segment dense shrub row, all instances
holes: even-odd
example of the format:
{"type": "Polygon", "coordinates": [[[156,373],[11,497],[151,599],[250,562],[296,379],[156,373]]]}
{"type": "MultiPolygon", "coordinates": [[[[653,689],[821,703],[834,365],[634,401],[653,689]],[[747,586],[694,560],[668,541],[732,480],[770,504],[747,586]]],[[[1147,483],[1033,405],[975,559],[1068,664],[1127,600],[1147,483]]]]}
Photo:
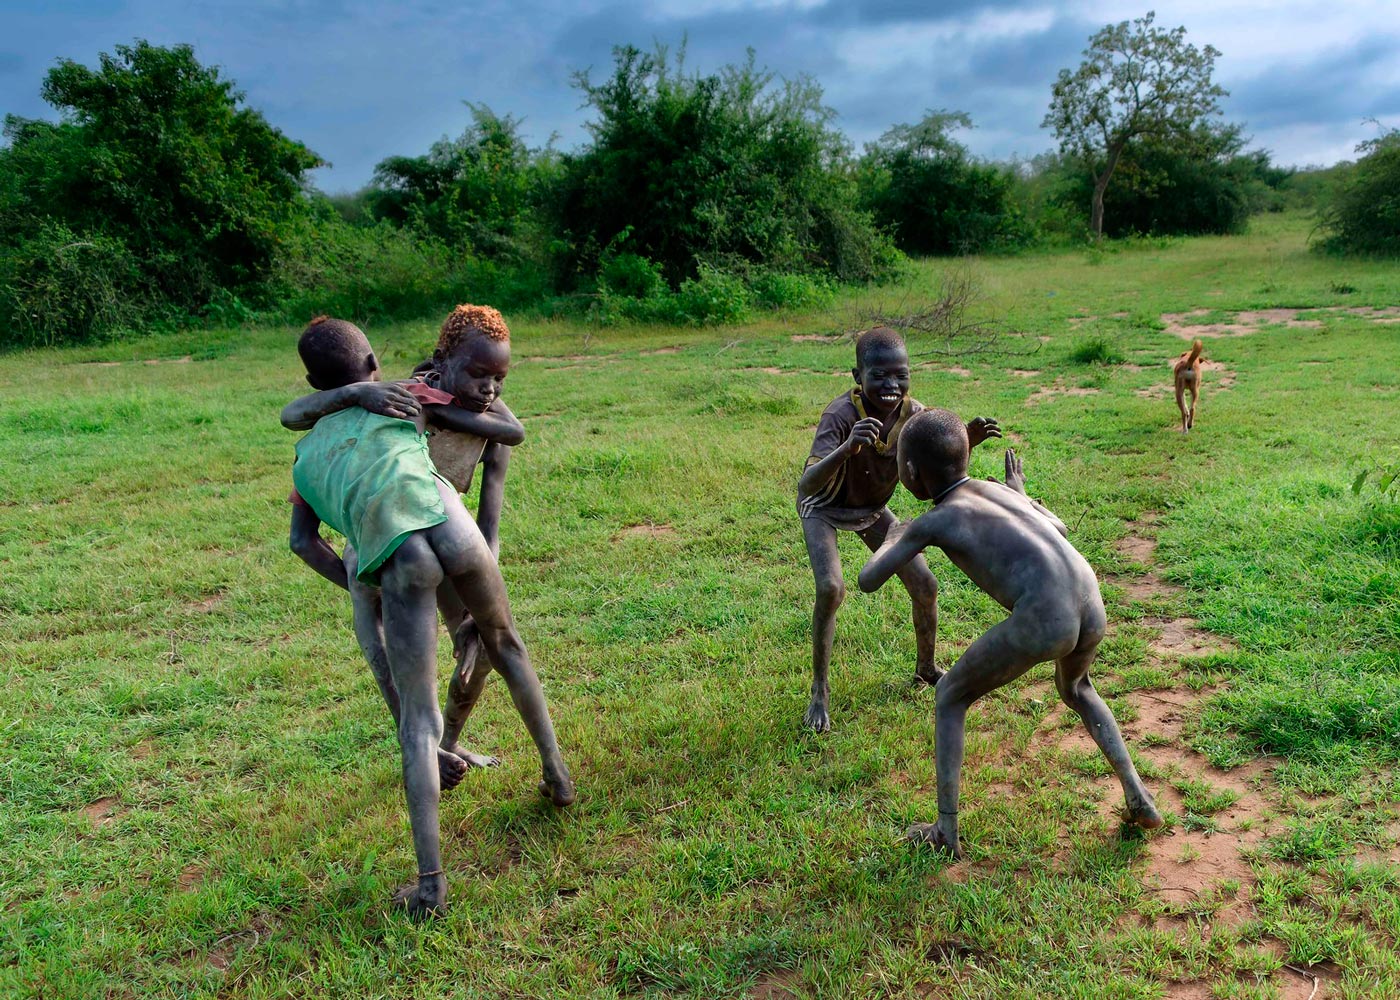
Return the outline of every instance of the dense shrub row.
{"type": "MultiPolygon", "coordinates": [[[[200,66],[188,45],[164,48],[140,42],[103,56],[95,70],[64,60],[48,73],[41,92],[60,113],[59,123],[7,117],[0,155],[0,346],[79,340],[159,323],[235,322],[259,312],[297,321],[322,310],[363,319],[429,313],[463,299],[580,312],[604,322],[626,319],[688,323],[728,322],[765,308],[808,306],[827,300],[837,284],[881,281],[898,270],[905,255],[1014,251],[1038,241],[1083,239],[1094,164],[1060,154],[1008,166],[978,161],[951,135],[973,123],[960,112],[931,112],[918,123],[895,126],[858,156],[838,130],[814,80],[780,81],[748,61],[708,76],[686,71],[682,57],[621,47],[606,79],[575,78],[590,113],[590,140],[573,152],[527,146],[516,119],[473,104],[467,129],[418,155],[388,157],[362,191],[327,198],[306,181],[318,155],[273,128],[216,69],[200,66]]],[[[1270,166],[1266,153],[1243,153],[1238,129],[1216,128],[1192,143],[1135,143],[1124,152],[1108,203],[1109,233],[1234,232],[1252,211],[1284,205],[1293,177],[1270,166]]],[[[1394,152],[1380,142],[1346,189],[1355,198],[1381,184],[1394,152]]],[[[1355,230],[1354,216],[1339,201],[1332,216],[1339,234],[1355,230]]]]}

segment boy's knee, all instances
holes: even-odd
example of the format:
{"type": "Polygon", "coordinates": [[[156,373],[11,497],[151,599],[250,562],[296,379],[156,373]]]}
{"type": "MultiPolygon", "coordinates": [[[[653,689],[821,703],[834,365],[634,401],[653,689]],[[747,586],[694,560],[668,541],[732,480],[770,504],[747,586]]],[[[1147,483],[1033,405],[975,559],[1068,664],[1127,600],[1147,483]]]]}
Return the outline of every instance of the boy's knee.
{"type": "Polygon", "coordinates": [[[816,598],[818,606],[838,607],[845,599],[845,581],[839,574],[830,576],[817,576],[816,581],[816,598]]]}

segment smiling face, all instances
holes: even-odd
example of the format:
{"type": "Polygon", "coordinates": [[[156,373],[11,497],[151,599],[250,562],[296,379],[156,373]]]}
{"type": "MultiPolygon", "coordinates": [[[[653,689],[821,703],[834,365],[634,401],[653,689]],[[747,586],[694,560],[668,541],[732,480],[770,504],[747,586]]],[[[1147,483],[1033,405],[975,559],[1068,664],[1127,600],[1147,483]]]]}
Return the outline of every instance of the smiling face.
{"type": "Polygon", "coordinates": [[[440,388],[455,397],[460,406],[483,413],[500,394],[510,363],[510,344],[480,335],[467,337],[440,365],[440,388]]]}
{"type": "Polygon", "coordinates": [[[909,357],[905,348],[892,344],[881,344],[870,347],[859,367],[853,370],[853,375],[860,388],[867,413],[873,416],[883,417],[899,406],[908,392],[910,381],[909,357]]]}

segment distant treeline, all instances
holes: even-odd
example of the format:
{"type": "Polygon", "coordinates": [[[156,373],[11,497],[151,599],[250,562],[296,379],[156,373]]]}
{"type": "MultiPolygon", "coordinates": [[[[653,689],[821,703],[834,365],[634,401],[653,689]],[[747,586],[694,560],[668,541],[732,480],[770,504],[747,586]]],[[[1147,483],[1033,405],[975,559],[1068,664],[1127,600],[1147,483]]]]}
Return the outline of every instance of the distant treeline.
{"type": "MultiPolygon", "coordinates": [[[[6,116],[0,165],[0,346],[77,341],[134,329],[268,317],[296,323],[323,312],[365,320],[430,314],[463,300],[619,319],[698,323],[733,321],[758,309],[810,305],[828,298],[836,284],[878,282],[897,274],[909,254],[1010,253],[1041,244],[1083,241],[1097,164],[1065,152],[1007,164],[979,161],[953,136],[973,123],[960,112],[931,112],[917,123],[895,125],[857,156],[812,79],[779,80],[747,60],[710,75],[692,73],[665,52],[620,48],[607,78],[574,77],[590,114],[588,142],[572,151],[527,146],[515,118],[472,104],[467,129],[420,154],[388,157],[359,193],[326,196],[306,181],[321,158],[270,125],[216,69],[199,65],[190,46],[160,47],[141,42],[102,56],[96,70],[63,60],[43,80],[42,94],[60,113],[59,123],[6,116]]],[[[1267,152],[1247,149],[1239,126],[1203,121],[1184,137],[1136,139],[1123,151],[1105,198],[1104,235],[1239,232],[1254,212],[1326,208],[1324,243],[1332,249],[1397,252],[1397,145],[1393,133],[1369,145],[1360,164],[1300,172],[1273,166],[1267,152]],[[1362,196],[1389,200],[1389,238],[1374,239],[1376,201],[1357,211],[1362,196]]]]}

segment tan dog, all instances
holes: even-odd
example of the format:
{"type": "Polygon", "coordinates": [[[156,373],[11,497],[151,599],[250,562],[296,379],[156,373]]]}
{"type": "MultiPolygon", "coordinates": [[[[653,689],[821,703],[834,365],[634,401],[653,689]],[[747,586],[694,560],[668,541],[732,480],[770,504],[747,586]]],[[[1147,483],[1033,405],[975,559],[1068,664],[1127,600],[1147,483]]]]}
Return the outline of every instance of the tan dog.
{"type": "Polygon", "coordinates": [[[1175,393],[1182,420],[1182,432],[1188,432],[1194,425],[1194,414],[1200,390],[1202,365],[1201,358],[1203,347],[1202,340],[1196,339],[1190,351],[1182,354],[1173,364],[1175,393]],[[1191,401],[1189,410],[1185,403],[1184,397],[1189,390],[1191,401]]]}

